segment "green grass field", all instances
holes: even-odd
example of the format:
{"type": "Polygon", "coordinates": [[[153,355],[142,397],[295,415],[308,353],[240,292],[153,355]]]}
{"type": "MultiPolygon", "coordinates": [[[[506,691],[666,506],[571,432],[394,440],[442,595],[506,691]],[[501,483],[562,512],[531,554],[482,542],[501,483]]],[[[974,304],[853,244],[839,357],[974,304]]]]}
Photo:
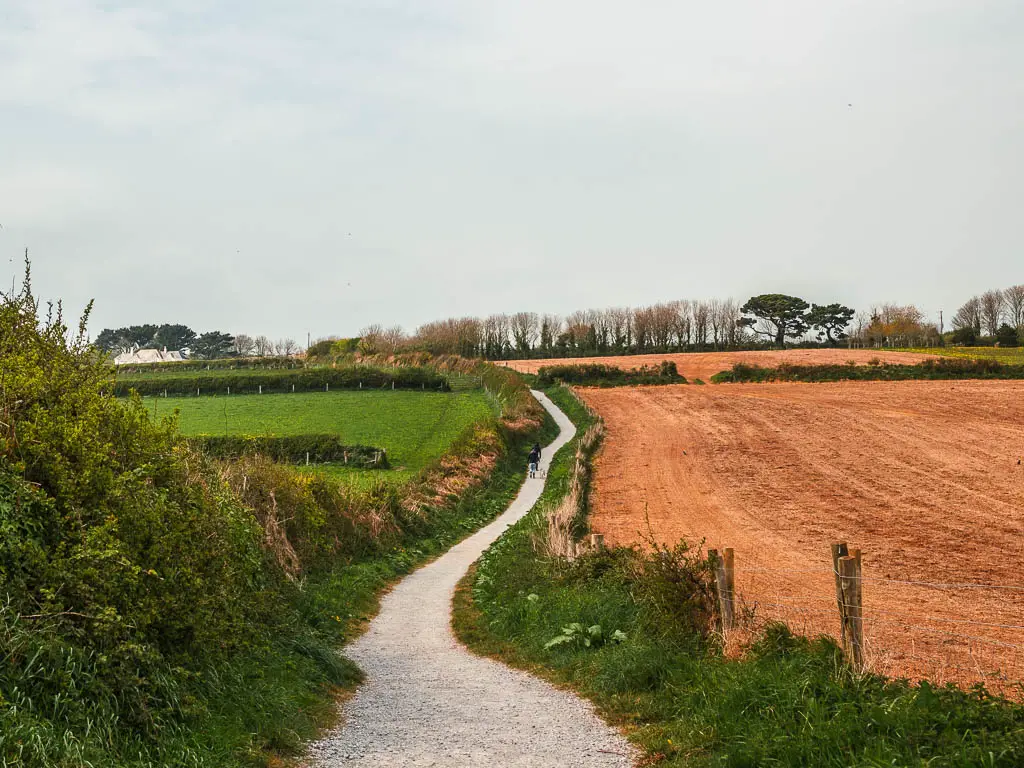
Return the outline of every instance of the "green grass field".
{"type": "Polygon", "coordinates": [[[323,465],[316,470],[370,484],[380,478],[390,482],[404,482],[443,453],[467,426],[496,414],[485,392],[478,390],[458,393],[348,391],[338,392],[199,397],[195,398],[145,398],[150,412],[159,417],[179,410],[181,432],[186,435],[210,434],[287,435],[339,433],[346,443],[380,446],[386,450],[393,469],[388,471],[354,470],[339,465],[323,465]]]}
{"type": "Polygon", "coordinates": [[[1011,364],[1024,365],[1024,347],[939,347],[937,348],[908,348],[903,351],[966,359],[992,359],[1004,363],[1011,364]]]}

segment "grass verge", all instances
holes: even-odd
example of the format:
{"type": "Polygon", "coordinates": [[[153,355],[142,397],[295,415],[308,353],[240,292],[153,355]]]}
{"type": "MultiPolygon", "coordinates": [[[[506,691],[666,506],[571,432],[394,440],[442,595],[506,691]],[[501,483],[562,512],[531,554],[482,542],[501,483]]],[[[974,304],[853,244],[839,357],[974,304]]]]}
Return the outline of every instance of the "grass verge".
{"type": "MultiPolygon", "coordinates": [[[[589,698],[610,721],[622,727],[647,755],[647,763],[671,766],[1018,766],[1024,763],[1024,708],[976,689],[968,692],[853,673],[831,639],[794,637],[784,625],[772,626],[737,658],[726,658],[707,620],[706,559],[683,544],[669,549],[616,549],[586,554],[571,562],[544,556],[545,514],[569,488],[568,469],[577,454],[572,443],[556,455],[542,502],[488,551],[458,590],[453,619],[454,632],[472,649],[538,673],[589,698]]],[[[591,416],[561,388],[548,393],[584,431],[591,416]]]]}

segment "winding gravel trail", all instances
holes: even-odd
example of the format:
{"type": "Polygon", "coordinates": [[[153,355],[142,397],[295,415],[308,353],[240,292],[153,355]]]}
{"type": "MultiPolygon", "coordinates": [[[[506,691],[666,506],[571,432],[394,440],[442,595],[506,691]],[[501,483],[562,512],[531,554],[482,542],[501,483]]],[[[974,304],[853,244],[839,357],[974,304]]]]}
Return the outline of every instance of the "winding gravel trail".
{"type": "MultiPolygon", "coordinates": [[[[328,737],[310,746],[309,758],[315,766],[419,767],[456,768],[466,766],[552,768],[600,767],[628,768],[637,755],[624,739],[595,715],[590,704],[531,676],[491,660],[472,655],[457,643],[450,629],[450,607],[456,584],[475,560],[510,525],[528,513],[543,490],[543,480],[527,480],[514,502],[502,516],[459,544],[437,560],[405,578],[382,601],[381,610],[364,635],[344,651],[367,673],[367,681],[344,708],[342,725],[328,737]]],[[[543,393],[533,393],[554,418],[562,432],[544,452],[542,468],[546,469],[553,454],[574,436],[575,426],[543,393]]]]}

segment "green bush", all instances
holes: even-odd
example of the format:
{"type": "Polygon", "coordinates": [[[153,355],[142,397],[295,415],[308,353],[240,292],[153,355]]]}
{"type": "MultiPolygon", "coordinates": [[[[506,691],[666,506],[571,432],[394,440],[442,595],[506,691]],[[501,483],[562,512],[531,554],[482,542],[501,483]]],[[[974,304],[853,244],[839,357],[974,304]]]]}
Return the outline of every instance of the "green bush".
{"type": "Polygon", "coordinates": [[[882,363],[865,366],[847,365],[809,365],[781,364],[776,367],[765,367],[740,363],[735,364],[731,370],[718,373],[711,380],[717,383],[732,383],[782,381],[809,382],[823,382],[849,380],[870,381],[988,379],[1024,379],[1024,366],[1002,363],[993,359],[973,359],[940,358],[926,360],[917,364],[904,364],[882,363]]]}
{"type": "Polygon", "coordinates": [[[211,373],[161,378],[117,379],[112,388],[114,396],[125,396],[133,391],[144,396],[174,396],[273,393],[324,391],[328,389],[388,389],[450,391],[450,386],[443,376],[428,369],[411,367],[388,369],[359,366],[339,368],[316,368],[292,371],[255,370],[250,373],[211,373]]]}
{"type": "Polygon", "coordinates": [[[675,362],[666,360],[661,362],[658,366],[645,366],[628,370],[604,364],[569,364],[541,367],[536,375],[536,386],[547,387],[559,382],[586,386],[607,387],[644,385],[681,384],[687,383],[686,378],[679,374],[675,362]]]}
{"type": "Polygon", "coordinates": [[[307,461],[314,463],[341,462],[348,466],[361,468],[386,469],[390,467],[385,450],[376,447],[344,444],[337,435],[258,436],[240,435],[199,435],[189,438],[189,442],[209,456],[215,458],[234,458],[251,455],[262,455],[277,461],[298,463],[307,461]]]}
{"type": "Polygon", "coordinates": [[[165,376],[191,372],[215,370],[292,370],[305,368],[306,364],[303,360],[285,357],[234,357],[206,360],[189,360],[121,365],[116,367],[118,374],[124,376],[165,376]]]}

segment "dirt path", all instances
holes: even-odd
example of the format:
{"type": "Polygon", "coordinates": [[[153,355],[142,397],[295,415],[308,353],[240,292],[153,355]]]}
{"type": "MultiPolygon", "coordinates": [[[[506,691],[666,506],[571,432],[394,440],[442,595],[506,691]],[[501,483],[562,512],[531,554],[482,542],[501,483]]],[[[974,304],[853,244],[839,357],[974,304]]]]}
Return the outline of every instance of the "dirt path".
{"type": "Polygon", "coordinates": [[[838,632],[829,542],[840,539],[864,550],[866,636],[873,668],[884,673],[969,683],[982,679],[997,690],[1024,677],[1024,579],[1019,568],[1024,554],[1024,452],[1024,384],[1017,382],[933,382],[693,386],[581,391],[607,422],[607,439],[597,464],[593,522],[611,543],[636,540],[647,514],[655,536],[669,542],[683,538],[736,549],[738,589],[762,618],[777,618],[806,633],[838,632]],[[922,583],[991,585],[995,588],[928,586],[922,583]]]}
{"type": "MultiPolygon", "coordinates": [[[[625,740],[596,716],[590,705],[575,696],[491,660],[472,655],[457,643],[450,630],[450,609],[455,587],[468,568],[503,531],[533,508],[543,488],[542,480],[528,480],[506,513],[437,560],[406,578],[383,599],[379,615],[373,620],[366,634],[344,651],[367,673],[367,682],[344,708],[342,725],[332,735],[310,746],[310,761],[317,766],[420,767],[455,768],[475,766],[570,768],[589,766],[623,768],[633,764],[634,752],[625,740]]],[[[575,426],[543,394],[534,393],[562,429],[556,441],[543,452],[542,468],[546,469],[554,453],[574,436],[575,426]]]]}

